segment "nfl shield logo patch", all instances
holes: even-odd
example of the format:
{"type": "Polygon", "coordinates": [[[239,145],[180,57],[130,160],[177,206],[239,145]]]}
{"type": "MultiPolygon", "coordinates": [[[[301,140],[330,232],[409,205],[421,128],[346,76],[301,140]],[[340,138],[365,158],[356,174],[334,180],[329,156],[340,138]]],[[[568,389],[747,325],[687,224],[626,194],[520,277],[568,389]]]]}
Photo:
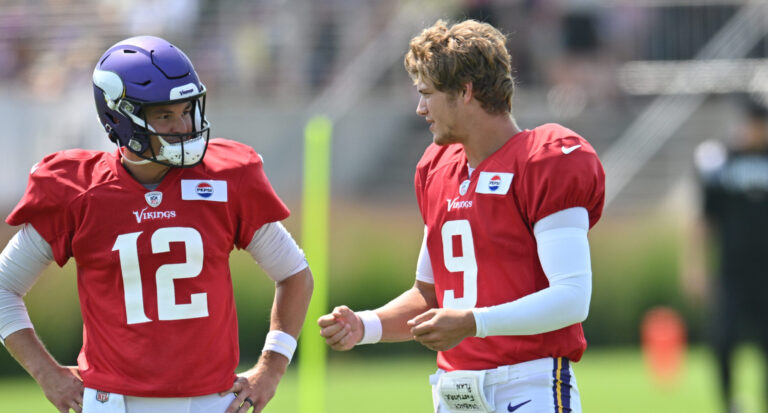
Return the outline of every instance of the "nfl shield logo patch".
{"type": "Polygon", "coordinates": [[[461,196],[465,195],[467,192],[470,184],[470,180],[468,179],[462,182],[459,189],[459,192],[461,196]]]}
{"type": "Polygon", "coordinates": [[[96,400],[100,402],[101,403],[106,403],[109,399],[110,393],[98,390],[96,394],[96,400]]]}
{"type": "Polygon", "coordinates": [[[153,191],[145,194],[145,198],[148,204],[152,207],[156,207],[160,205],[162,201],[162,192],[157,191],[153,191]]]}

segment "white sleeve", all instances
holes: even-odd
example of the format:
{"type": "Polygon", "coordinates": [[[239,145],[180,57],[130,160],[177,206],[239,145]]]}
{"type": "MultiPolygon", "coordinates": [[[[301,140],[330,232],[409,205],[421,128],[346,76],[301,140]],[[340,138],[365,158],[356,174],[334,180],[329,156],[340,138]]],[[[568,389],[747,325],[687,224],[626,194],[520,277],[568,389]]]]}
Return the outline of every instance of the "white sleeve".
{"type": "Polygon", "coordinates": [[[31,225],[26,224],[14,235],[0,255],[0,341],[4,342],[6,337],[19,330],[33,327],[22,297],[27,293],[39,278],[42,272],[53,260],[53,254],[50,246],[31,225]]]}
{"type": "Polygon", "coordinates": [[[430,257],[427,248],[426,244],[427,240],[427,228],[425,224],[424,230],[424,234],[422,243],[417,263],[416,276],[416,280],[424,282],[431,284],[434,284],[433,270],[431,266],[430,257]]]}
{"type": "Polygon", "coordinates": [[[299,272],[308,266],[306,259],[304,254],[290,234],[280,222],[272,222],[264,225],[256,231],[247,249],[255,260],[272,280],[279,282],[299,272]]]}
{"type": "Polygon", "coordinates": [[[591,296],[591,267],[589,247],[587,235],[589,224],[588,214],[585,208],[577,207],[560,211],[543,218],[534,225],[534,235],[536,239],[539,258],[544,272],[550,283],[549,287],[514,301],[495,306],[473,309],[478,337],[501,335],[532,335],[556,330],[586,320],[591,296]]]}

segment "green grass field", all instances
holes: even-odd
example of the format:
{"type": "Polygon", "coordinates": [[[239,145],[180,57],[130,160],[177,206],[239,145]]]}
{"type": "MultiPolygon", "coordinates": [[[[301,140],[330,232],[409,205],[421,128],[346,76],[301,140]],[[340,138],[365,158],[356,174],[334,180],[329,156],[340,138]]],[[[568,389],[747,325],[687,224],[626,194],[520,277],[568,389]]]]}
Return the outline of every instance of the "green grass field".
{"type": "MultiPolygon", "coordinates": [[[[679,412],[720,413],[713,361],[709,352],[697,348],[687,355],[685,367],[675,385],[665,389],[653,381],[644,364],[640,352],[632,349],[589,349],[581,363],[574,365],[585,412],[654,413],[679,412]]],[[[434,370],[434,360],[430,357],[408,358],[361,358],[346,354],[335,357],[329,364],[327,386],[327,413],[368,412],[429,412],[431,408],[430,390],[426,377],[434,370]]],[[[0,379],[0,413],[56,413],[56,409],[49,405],[31,378],[22,377],[0,379]]],[[[753,348],[745,348],[738,352],[736,382],[737,394],[746,413],[756,413],[766,411],[759,405],[759,389],[763,388],[761,368],[764,364],[762,357],[753,348]]],[[[296,370],[293,366],[278,390],[278,394],[265,411],[269,413],[296,412],[298,387],[296,370]]]]}

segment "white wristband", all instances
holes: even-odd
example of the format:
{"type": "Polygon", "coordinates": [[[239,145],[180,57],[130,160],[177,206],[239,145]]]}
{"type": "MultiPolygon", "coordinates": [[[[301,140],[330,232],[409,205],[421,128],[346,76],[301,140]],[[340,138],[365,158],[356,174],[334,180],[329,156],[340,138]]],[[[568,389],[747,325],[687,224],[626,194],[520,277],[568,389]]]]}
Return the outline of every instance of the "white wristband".
{"type": "Polygon", "coordinates": [[[475,320],[476,328],[476,332],[475,336],[481,338],[485,338],[487,335],[487,330],[485,320],[482,316],[482,313],[487,313],[488,309],[486,308],[475,308],[471,310],[473,314],[475,320]]]}
{"type": "Polygon", "coordinates": [[[374,311],[363,311],[354,313],[361,319],[364,329],[363,337],[357,345],[378,343],[381,339],[382,335],[382,324],[380,319],[374,311]]]}
{"type": "Polygon", "coordinates": [[[279,330],[272,330],[267,334],[262,352],[271,351],[281,354],[288,358],[289,362],[290,362],[297,346],[297,342],[295,338],[289,334],[279,330]]]}

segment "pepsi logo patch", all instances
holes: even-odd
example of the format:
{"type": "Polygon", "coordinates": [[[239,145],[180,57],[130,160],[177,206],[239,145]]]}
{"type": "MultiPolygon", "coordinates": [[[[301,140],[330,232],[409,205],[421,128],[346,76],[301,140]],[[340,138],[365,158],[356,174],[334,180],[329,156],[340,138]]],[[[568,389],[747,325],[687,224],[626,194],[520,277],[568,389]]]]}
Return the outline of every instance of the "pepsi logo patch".
{"type": "Polygon", "coordinates": [[[481,194],[491,194],[504,195],[508,193],[514,175],[513,173],[491,172],[480,172],[475,192],[481,194]]]}
{"type": "Polygon", "coordinates": [[[181,190],[182,200],[195,200],[202,201],[227,202],[228,197],[227,188],[227,181],[221,180],[189,180],[185,179],[181,181],[181,190]]]}
{"type": "Polygon", "coordinates": [[[497,191],[499,188],[501,184],[501,177],[498,175],[494,175],[494,176],[490,178],[489,182],[488,187],[490,191],[497,191]]]}
{"type": "Polygon", "coordinates": [[[196,189],[196,193],[200,196],[204,198],[209,198],[213,195],[214,191],[213,187],[208,183],[206,182],[202,182],[197,185],[196,189]]]}

